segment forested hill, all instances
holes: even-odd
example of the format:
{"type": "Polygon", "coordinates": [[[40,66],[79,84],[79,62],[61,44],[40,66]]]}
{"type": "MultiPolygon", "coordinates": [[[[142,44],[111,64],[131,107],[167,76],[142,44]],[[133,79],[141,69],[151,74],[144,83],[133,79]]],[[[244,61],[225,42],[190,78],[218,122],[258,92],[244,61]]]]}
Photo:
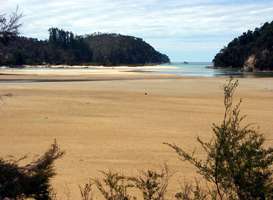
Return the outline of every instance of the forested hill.
{"type": "Polygon", "coordinates": [[[233,67],[233,68],[237,67],[242,68],[247,71],[260,70],[273,70],[273,22],[269,23],[265,23],[261,28],[257,28],[253,31],[249,31],[236,38],[228,44],[228,46],[223,48],[215,57],[213,61],[215,67],[233,67]]]}
{"type": "Polygon", "coordinates": [[[94,34],[85,38],[92,53],[93,62],[97,63],[101,63],[104,65],[119,65],[126,64],[133,65],[135,64],[140,65],[149,64],[166,63],[170,62],[169,58],[165,55],[162,54],[157,51],[150,45],[141,39],[139,38],[129,36],[125,36],[118,34],[94,34]]]}
{"type": "Polygon", "coordinates": [[[103,65],[107,66],[128,65],[132,66],[141,65],[160,64],[170,62],[168,56],[160,53],[142,39],[130,36],[125,36],[118,34],[104,34],[98,33],[90,35],[78,36],[70,32],[55,28],[51,28],[49,31],[49,39],[44,41],[31,38],[21,37],[17,36],[7,39],[0,37],[0,65],[16,66],[29,65],[38,65],[45,64],[58,65],[62,64],[67,65],[103,65]]]}

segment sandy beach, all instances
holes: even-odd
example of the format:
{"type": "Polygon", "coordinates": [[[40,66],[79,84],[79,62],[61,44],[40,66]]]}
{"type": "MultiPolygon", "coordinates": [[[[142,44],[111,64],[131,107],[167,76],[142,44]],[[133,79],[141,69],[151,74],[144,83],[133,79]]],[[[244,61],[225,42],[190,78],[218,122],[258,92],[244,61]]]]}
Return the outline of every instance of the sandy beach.
{"type": "MultiPolygon", "coordinates": [[[[179,160],[174,152],[162,143],[165,142],[176,143],[190,151],[196,147],[197,154],[202,157],[203,155],[196,141],[197,135],[207,141],[212,135],[211,124],[220,122],[223,116],[223,97],[222,86],[227,78],[199,78],[181,77],[145,72],[111,69],[105,71],[95,70],[89,73],[85,73],[76,70],[65,73],[61,71],[46,71],[37,73],[32,71],[1,70],[0,83],[1,106],[0,137],[0,156],[5,158],[11,154],[17,158],[27,154],[30,159],[35,158],[46,150],[55,138],[66,153],[62,159],[56,162],[57,176],[52,182],[59,196],[66,196],[68,189],[73,200],[79,196],[78,185],[87,182],[89,178],[99,177],[99,170],[111,169],[122,172],[127,175],[136,175],[140,169],[159,169],[164,163],[168,164],[171,170],[176,172],[171,181],[169,191],[170,196],[179,186],[178,181],[193,180],[196,175],[194,169],[189,165],[179,160]]],[[[237,92],[237,97],[243,99],[242,112],[248,115],[247,122],[256,124],[267,139],[266,145],[273,146],[273,78],[246,78],[240,80],[240,86],[237,92]]]]}

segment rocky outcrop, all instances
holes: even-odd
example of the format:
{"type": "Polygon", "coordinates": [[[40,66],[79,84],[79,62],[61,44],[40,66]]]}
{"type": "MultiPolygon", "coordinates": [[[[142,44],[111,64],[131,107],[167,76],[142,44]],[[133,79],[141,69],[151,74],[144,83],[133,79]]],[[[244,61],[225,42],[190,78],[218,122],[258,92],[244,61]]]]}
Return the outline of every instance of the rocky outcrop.
{"type": "Polygon", "coordinates": [[[252,56],[249,56],[247,60],[246,60],[244,64],[243,71],[249,72],[253,72],[255,70],[256,60],[256,56],[254,55],[250,55],[252,56]]]}

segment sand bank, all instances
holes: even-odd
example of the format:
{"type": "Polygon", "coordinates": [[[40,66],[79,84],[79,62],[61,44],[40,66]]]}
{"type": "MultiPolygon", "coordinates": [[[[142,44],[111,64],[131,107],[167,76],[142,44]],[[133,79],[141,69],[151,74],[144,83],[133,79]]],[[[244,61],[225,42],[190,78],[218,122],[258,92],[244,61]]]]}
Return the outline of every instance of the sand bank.
{"type": "MultiPolygon", "coordinates": [[[[58,176],[52,181],[60,197],[69,189],[73,200],[79,196],[78,185],[86,182],[89,177],[99,176],[99,170],[112,169],[121,171],[128,175],[136,174],[138,170],[150,168],[156,169],[164,163],[168,163],[171,169],[177,172],[171,181],[170,190],[170,196],[177,187],[178,180],[193,179],[196,175],[192,167],[178,160],[175,153],[161,143],[166,142],[176,143],[191,151],[197,144],[195,139],[198,135],[204,139],[209,139],[211,135],[211,123],[221,121],[223,114],[223,96],[221,87],[226,80],[222,78],[181,78],[165,79],[159,76],[154,80],[148,75],[139,74],[134,72],[124,72],[127,74],[117,74],[120,80],[112,81],[113,75],[94,75],[105,79],[104,81],[72,82],[0,83],[1,106],[0,137],[0,156],[14,155],[18,157],[26,154],[32,158],[45,151],[55,138],[66,152],[65,157],[56,163],[58,176]],[[143,76],[138,81],[133,78],[143,76]]],[[[243,98],[243,112],[248,114],[248,121],[257,123],[267,139],[267,145],[273,145],[273,78],[256,79],[250,78],[248,79],[240,79],[240,87],[238,91],[238,96],[243,98]]],[[[39,78],[44,76],[56,78],[60,75],[44,75],[22,74],[20,78],[27,79],[33,77],[39,78]]],[[[202,152],[197,147],[197,154],[203,156],[202,152]]]]}

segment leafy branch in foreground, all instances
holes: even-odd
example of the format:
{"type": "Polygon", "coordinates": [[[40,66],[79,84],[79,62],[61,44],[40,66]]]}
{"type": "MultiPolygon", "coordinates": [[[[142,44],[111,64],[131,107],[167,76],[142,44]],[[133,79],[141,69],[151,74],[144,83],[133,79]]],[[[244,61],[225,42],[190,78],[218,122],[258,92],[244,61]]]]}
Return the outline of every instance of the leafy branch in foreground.
{"type": "Polygon", "coordinates": [[[214,135],[212,139],[208,142],[204,142],[200,138],[196,138],[208,156],[205,160],[201,160],[195,157],[195,155],[187,152],[175,144],[171,144],[167,143],[168,146],[175,150],[178,155],[182,160],[187,161],[197,168],[197,172],[205,178],[208,182],[213,183],[215,190],[217,194],[216,198],[223,199],[258,200],[256,199],[273,199],[273,183],[272,176],[273,154],[273,148],[264,148],[265,138],[248,124],[249,125],[243,125],[243,121],[246,116],[241,116],[240,111],[241,100],[235,106],[233,103],[234,92],[238,86],[238,81],[231,79],[224,87],[224,108],[225,106],[224,119],[220,125],[213,124],[212,128],[214,135]]]}
{"type": "Polygon", "coordinates": [[[134,186],[128,178],[118,173],[112,172],[110,171],[106,172],[102,171],[103,177],[102,181],[98,179],[94,179],[94,183],[97,188],[103,196],[105,200],[127,200],[136,199],[136,198],[130,195],[128,191],[128,189],[134,187],[134,186]]]}
{"type": "Polygon", "coordinates": [[[50,184],[50,180],[55,174],[54,165],[54,161],[60,158],[65,154],[61,151],[56,141],[51,145],[48,151],[44,153],[41,157],[29,164],[25,166],[19,166],[18,162],[22,159],[16,161],[12,160],[8,161],[0,159],[0,199],[8,198],[11,199],[16,199],[33,198],[37,200],[46,200],[51,199],[52,188],[50,184]]]}
{"type": "Polygon", "coordinates": [[[79,186],[80,191],[81,195],[81,199],[84,200],[91,200],[95,199],[93,197],[93,187],[94,183],[91,181],[90,181],[83,186],[79,186]]]}
{"type": "Polygon", "coordinates": [[[150,170],[144,171],[137,177],[134,177],[130,179],[135,183],[135,187],[139,189],[142,193],[143,197],[144,200],[164,200],[167,189],[170,176],[169,170],[167,165],[165,165],[160,172],[150,170]]]}
{"type": "Polygon", "coordinates": [[[194,187],[192,184],[185,183],[184,186],[181,187],[181,191],[177,193],[176,192],[175,198],[178,200],[205,200],[209,198],[210,195],[211,199],[214,199],[214,193],[208,192],[203,189],[197,179],[194,187]]]}
{"type": "Polygon", "coordinates": [[[170,177],[170,173],[167,165],[163,165],[165,166],[159,171],[155,171],[151,170],[143,171],[137,176],[129,177],[116,172],[108,171],[101,171],[103,177],[99,179],[93,179],[83,186],[80,186],[81,198],[83,200],[90,200],[94,199],[93,194],[93,186],[97,186],[96,187],[105,200],[134,200],[138,199],[135,196],[131,195],[133,191],[141,192],[144,200],[164,200],[166,195],[168,184],[170,177]]]}

